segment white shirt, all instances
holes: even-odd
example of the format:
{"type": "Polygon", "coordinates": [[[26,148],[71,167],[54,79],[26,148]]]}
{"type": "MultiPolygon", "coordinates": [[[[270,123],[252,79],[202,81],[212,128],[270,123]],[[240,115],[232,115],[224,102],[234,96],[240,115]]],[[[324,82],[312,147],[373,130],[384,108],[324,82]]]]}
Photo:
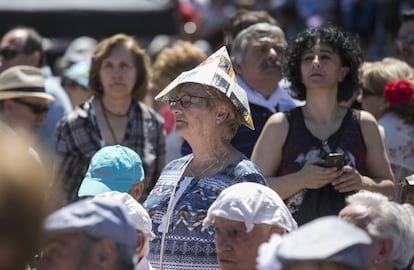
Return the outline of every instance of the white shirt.
{"type": "Polygon", "coordinates": [[[238,83],[246,92],[248,97],[249,103],[255,104],[266,108],[275,114],[277,105],[280,111],[286,111],[296,107],[304,104],[304,102],[293,99],[290,95],[288,91],[290,84],[286,79],[282,79],[279,83],[278,86],[267,99],[259,92],[250,88],[238,75],[237,77],[238,83]]]}

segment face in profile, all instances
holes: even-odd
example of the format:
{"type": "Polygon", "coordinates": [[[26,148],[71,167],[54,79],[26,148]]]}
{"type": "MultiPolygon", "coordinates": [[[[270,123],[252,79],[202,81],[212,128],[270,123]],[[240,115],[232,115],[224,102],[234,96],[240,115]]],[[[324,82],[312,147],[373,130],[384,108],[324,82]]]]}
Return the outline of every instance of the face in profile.
{"type": "Polygon", "coordinates": [[[186,83],[180,88],[175,90],[171,95],[169,99],[169,105],[174,115],[177,134],[183,136],[191,134],[198,134],[203,133],[205,134],[211,130],[212,123],[214,126],[215,116],[211,111],[206,109],[208,100],[210,98],[205,89],[202,85],[190,83],[186,83]]]}

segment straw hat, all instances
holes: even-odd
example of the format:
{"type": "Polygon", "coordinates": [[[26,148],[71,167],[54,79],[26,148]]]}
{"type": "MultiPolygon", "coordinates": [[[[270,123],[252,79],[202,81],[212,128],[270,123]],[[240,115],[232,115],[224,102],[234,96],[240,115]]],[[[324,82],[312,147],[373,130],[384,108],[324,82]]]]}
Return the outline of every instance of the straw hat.
{"type": "Polygon", "coordinates": [[[32,66],[18,65],[7,69],[0,74],[0,100],[9,99],[31,97],[36,97],[45,99],[48,102],[52,102],[55,100],[53,96],[45,92],[45,82],[42,74],[40,69],[32,66]]]}

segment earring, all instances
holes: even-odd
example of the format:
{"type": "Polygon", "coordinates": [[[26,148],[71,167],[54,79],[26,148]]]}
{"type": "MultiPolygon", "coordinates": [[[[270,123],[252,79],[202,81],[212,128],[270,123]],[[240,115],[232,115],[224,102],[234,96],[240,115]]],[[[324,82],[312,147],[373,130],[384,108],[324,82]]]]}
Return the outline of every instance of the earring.
{"type": "Polygon", "coordinates": [[[216,125],[220,125],[222,121],[220,119],[216,119],[215,121],[216,125]]]}

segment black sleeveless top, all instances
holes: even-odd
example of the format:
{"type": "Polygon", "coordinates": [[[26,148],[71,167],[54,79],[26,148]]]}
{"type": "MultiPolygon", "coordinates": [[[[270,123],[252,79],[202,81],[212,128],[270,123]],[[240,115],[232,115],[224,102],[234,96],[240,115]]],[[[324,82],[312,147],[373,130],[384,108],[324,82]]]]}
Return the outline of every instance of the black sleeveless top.
{"type": "MultiPolygon", "coordinates": [[[[289,123],[289,129],[287,137],[282,150],[282,159],[277,174],[278,177],[299,171],[304,165],[307,160],[316,157],[324,158],[327,153],[334,152],[344,153],[345,157],[345,164],[357,169],[362,175],[366,174],[365,162],[366,156],[366,148],[360,126],[360,111],[351,109],[346,114],[342,121],[340,128],[326,140],[322,141],[314,136],[307,128],[305,124],[302,108],[298,107],[285,113],[289,123]]],[[[317,189],[305,189],[286,199],[285,202],[289,208],[293,216],[300,225],[322,216],[333,215],[337,215],[341,209],[345,206],[345,197],[351,193],[341,193],[337,191],[329,184],[317,189]]]]}

